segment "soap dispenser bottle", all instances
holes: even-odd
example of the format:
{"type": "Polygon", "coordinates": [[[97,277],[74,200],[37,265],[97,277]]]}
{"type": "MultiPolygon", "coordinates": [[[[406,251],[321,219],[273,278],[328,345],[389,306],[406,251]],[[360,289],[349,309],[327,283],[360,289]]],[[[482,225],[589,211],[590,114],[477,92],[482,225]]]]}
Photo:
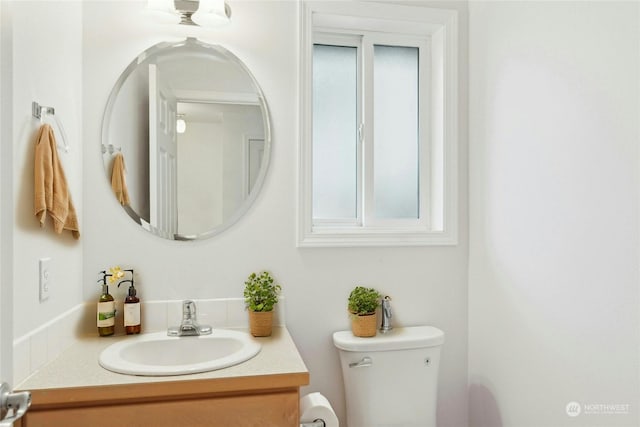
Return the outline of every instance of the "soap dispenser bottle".
{"type": "Polygon", "coordinates": [[[123,270],[131,273],[131,279],[122,281],[118,284],[118,288],[123,283],[130,283],[130,286],[128,290],[128,295],[124,301],[124,323],[126,334],[139,334],[141,330],[140,299],[136,295],[137,292],[134,286],[134,272],[133,268],[128,270],[123,270]]]}
{"type": "Polygon", "coordinates": [[[102,281],[102,293],[97,304],[97,323],[98,331],[100,336],[109,336],[114,334],[115,318],[115,304],[113,296],[109,294],[109,291],[106,278],[112,276],[105,271],[101,271],[102,277],[98,282],[102,281]]]}

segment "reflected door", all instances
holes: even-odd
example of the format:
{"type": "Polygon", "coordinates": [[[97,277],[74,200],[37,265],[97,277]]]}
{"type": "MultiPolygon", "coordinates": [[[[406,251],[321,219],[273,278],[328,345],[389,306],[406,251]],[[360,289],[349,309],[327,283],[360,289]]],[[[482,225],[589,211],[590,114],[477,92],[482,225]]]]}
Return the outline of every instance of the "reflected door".
{"type": "Polygon", "coordinates": [[[178,230],[177,187],[177,138],[176,125],[177,101],[168,85],[164,82],[156,64],[149,64],[149,160],[150,178],[149,182],[150,198],[150,226],[161,236],[172,239],[178,230]]]}

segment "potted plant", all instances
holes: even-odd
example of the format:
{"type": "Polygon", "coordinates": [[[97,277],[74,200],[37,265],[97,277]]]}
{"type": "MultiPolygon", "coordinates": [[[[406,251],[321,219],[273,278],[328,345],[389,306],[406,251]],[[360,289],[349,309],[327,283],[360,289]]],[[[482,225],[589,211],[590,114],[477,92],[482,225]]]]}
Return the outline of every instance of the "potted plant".
{"type": "Polygon", "coordinates": [[[249,310],[249,315],[250,331],[253,336],[260,337],[270,336],[272,332],[273,316],[273,309],[278,300],[281,289],[280,284],[274,284],[274,280],[270,273],[265,270],[258,274],[254,273],[250,274],[245,282],[244,296],[246,308],[249,310]]]}
{"type": "Polygon", "coordinates": [[[348,309],[350,313],[352,331],[355,336],[362,337],[371,337],[376,335],[377,320],[376,317],[376,310],[380,303],[381,295],[377,290],[360,286],[356,286],[351,292],[348,299],[348,309]]]}

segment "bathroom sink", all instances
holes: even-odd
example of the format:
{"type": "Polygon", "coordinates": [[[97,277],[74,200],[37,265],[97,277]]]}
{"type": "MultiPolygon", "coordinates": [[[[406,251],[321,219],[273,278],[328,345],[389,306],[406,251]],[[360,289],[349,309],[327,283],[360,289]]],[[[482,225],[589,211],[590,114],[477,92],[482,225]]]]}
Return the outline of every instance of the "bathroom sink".
{"type": "Polygon", "coordinates": [[[122,340],[109,346],[100,354],[99,362],[102,367],[113,372],[132,375],[157,376],[192,374],[220,369],[241,363],[255,356],[261,350],[261,345],[245,332],[229,330],[215,329],[211,335],[180,337],[170,337],[164,332],[144,334],[122,340]]]}

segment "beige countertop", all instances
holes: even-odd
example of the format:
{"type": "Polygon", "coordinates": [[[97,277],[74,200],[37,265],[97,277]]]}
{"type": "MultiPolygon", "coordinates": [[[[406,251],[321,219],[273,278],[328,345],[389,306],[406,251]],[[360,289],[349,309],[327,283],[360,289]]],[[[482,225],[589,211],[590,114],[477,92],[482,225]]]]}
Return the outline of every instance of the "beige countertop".
{"type": "Polygon", "coordinates": [[[15,388],[23,390],[37,390],[102,386],[109,386],[202,380],[227,379],[259,376],[300,374],[299,378],[305,378],[308,384],[308,371],[286,327],[274,327],[272,336],[264,338],[252,338],[262,345],[260,352],[252,359],[237,365],[218,370],[195,374],[170,376],[137,376],[114,373],[101,367],[98,362],[99,355],[103,349],[114,343],[132,338],[126,335],[110,337],[89,337],[83,338],[66,350],[57,358],[30,376],[15,388]]]}

